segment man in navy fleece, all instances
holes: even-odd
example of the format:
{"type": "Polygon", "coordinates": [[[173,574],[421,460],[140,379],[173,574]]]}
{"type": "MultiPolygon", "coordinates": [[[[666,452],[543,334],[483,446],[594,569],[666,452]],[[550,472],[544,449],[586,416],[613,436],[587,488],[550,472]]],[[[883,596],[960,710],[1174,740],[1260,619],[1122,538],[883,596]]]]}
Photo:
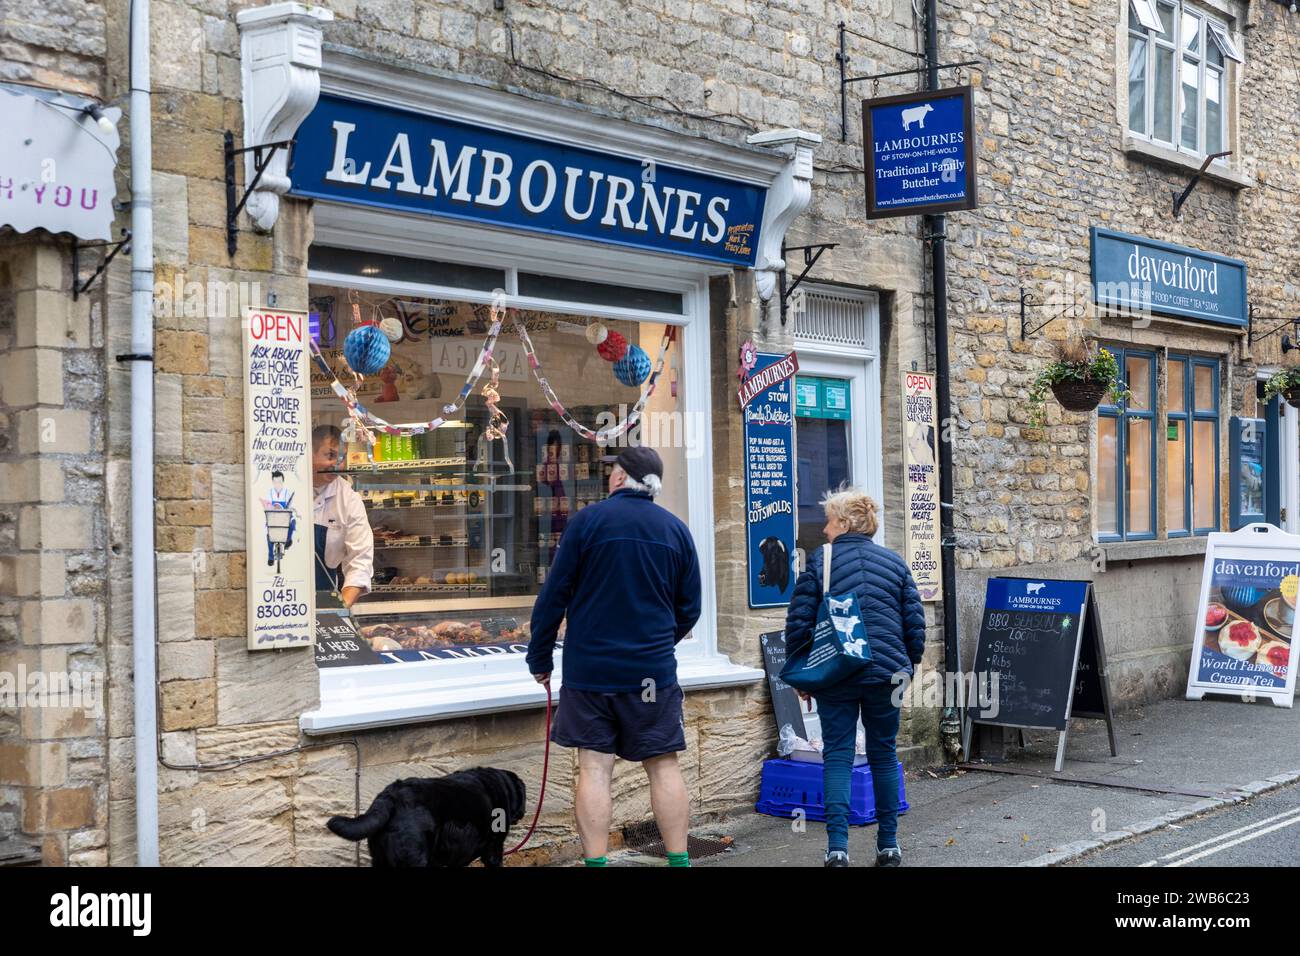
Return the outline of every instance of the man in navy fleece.
{"type": "Polygon", "coordinates": [[[649,778],[652,808],[672,866],[687,866],[688,797],[676,755],[686,747],[682,710],[683,695],[676,676],[675,645],[685,638],[701,615],[701,581],[696,550],[688,526],[652,500],[662,486],[663,462],[651,447],[631,447],[619,454],[609,479],[610,498],[581,510],[568,521],[553,563],[533,609],[527,663],[538,683],[548,683],[553,669],[553,651],[559,625],[567,617],[563,662],[563,684],[550,740],[579,750],[579,775],[574,807],[587,866],[604,866],[612,814],[610,786],[615,755],[642,764],[649,778]]]}

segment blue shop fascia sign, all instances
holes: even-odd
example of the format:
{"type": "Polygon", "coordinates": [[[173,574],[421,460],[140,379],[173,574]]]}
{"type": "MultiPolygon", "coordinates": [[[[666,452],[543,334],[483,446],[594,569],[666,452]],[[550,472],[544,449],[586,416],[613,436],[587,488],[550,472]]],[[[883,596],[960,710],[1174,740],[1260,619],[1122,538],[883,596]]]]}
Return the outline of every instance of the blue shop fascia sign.
{"type": "Polygon", "coordinates": [[[1248,323],[1246,263],[1241,260],[1150,239],[1093,227],[1091,231],[1091,268],[1094,299],[1098,304],[1121,312],[1166,314],[1220,325],[1246,327],[1248,323]]]}
{"type": "Polygon", "coordinates": [[[293,194],[304,197],[393,209],[589,240],[709,260],[742,267],[754,266],[767,188],[640,158],[613,154],[479,126],[414,111],[324,93],[298,131],[292,168],[293,194]]]}

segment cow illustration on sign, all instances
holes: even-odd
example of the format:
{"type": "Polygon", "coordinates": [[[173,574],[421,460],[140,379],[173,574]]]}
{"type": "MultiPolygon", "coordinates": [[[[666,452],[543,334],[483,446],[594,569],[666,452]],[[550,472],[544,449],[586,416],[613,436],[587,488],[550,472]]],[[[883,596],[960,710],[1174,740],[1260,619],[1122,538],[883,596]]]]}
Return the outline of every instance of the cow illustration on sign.
{"type": "Polygon", "coordinates": [[[931,104],[927,103],[919,106],[903,109],[901,113],[904,131],[909,131],[913,123],[916,123],[920,129],[925,129],[925,118],[927,114],[933,111],[934,107],[931,104]]]}
{"type": "Polygon", "coordinates": [[[1036,595],[1044,589],[1046,583],[1030,583],[1026,585],[1026,589],[1027,595],[1036,595]]]}

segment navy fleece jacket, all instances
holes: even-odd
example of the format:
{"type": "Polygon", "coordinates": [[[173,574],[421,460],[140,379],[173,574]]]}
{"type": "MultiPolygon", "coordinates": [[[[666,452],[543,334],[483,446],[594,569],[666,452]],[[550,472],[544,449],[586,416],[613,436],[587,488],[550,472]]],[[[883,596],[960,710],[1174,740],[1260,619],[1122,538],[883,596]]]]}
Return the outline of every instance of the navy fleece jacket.
{"type": "Polygon", "coordinates": [[[644,493],[621,489],[602,502],[584,508],[570,518],[531,617],[531,638],[526,658],[531,674],[553,671],[553,652],[559,625],[567,617],[563,657],[563,684],[574,689],[602,692],[642,691],[648,678],[660,689],[676,684],[675,645],[687,635],[701,614],[701,580],[696,550],[688,526],[644,493]]]}

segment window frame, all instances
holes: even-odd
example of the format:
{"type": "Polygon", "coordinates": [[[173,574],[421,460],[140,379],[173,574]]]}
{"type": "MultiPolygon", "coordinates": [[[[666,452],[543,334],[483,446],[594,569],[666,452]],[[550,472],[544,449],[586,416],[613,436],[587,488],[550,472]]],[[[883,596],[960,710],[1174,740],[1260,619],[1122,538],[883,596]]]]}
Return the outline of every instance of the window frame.
{"type": "Polygon", "coordinates": [[[1188,509],[1186,516],[1191,536],[1203,536],[1220,530],[1222,522],[1221,511],[1221,429],[1220,362],[1216,359],[1192,355],[1178,355],[1178,359],[1187,361],[1188,376],[1185,380],[1187,400],[1186,406],[1189,420],[1186,462],[1188,509]],[[1194,436],[1196,422],[1212,422],[1214,437],[1213,522],[1212,526],[1198,527],[1195,523],[1195,510],[1196,500],[1193,479],[1196,440],[1194,436]],[[1195,405],[1195,372],[1198,367],[1210,368],[1212,379],[1213,408],[1202,410],[1195,405]]]}
{"type": "Polygon", "coordinates": [[[1144,410],[1132,410],[1127,400],[1116,404],[1103,402],[1098,408],[1098,416],[1116,419],[1116,455],[1115,474],[1117,495],[1116,506],[1116,533],[1097,533],[1098,543],[1108,543],[1132,541],[1150,541],[1158,539],[1157,504],[1162,500],[1157,488],[1158,483],[1155,422],[1159,391],[1157,378],[1158,364],[1156,350],[1107,345],[1106,347],[1117,359],[1126,388],[1128,376],[1127,365],[1130,358],[1141,359],[1148,362],[1150,370],[1148,408],[1144,410]],[[1128,531],[1129,520],[1127,463],[1129,446],[1129,430],[1127,422],[1131,419],[1149,420],[1151,431],[1150,454],[1150,471],[1152,482],[1149,510],[1150,532],[1132,533],[1128,531]]]}
{"type": "MultiPolygon", "coordinates": [[[[1218,153],[1229,147],[1230,113],[1238,72],[1229,65],[1244,62],[1232,36],[1230,25],[1206,9],[1158,0],[1130,0],[1123,9],[1124,61],[1123,80],[1126,106],[1122,120],[1127,133],[1142,140],[1198,158],[1204,158],[1209,153],[1207,120],[1208,112],[1207,78],[1216,73],[1220,84],[1220,112],[1218,153]],[[1167,51],[1172,57],[1170,100],[1170,140],[1156,136],[1156,55],[1158,48],[1167,51]],[[1182,80],[1184,61],[1195,59],[1197,72],[1196,147],[1183,146],[1182,80]],[[1135,40],[1146,42],[1143,87],[1143,129],[1133,129],[1129,70],[1135,40]],[[1147,27],[1138,11],[1140,4],[1148,4],[1159,15],[1160,7],[1173,8],[1172,35],[1147,27]],[[1185,20],[1189,14],[1198,20],[1196,53],[1188,53],[1183,33],[1185,20]],[[1219,49],[1223,61],[1221,65],[1209,63],[1209,44],[1219,49]]],[[[1220,157],[1213,162],[1220,166],[1228,166],[1226,157],[1220,157]]]]}
{"type": "MultiPolygon", "coordinates": [[[[701,568],[715,568],[713,408],[709,328],[710,293],[708,265],[552,238],[493,231],[454,222],[439,222],[317,201],[314,210],[316,244],[507,268],[505,297],[495,301],[492,293],[307,269],[308,282],[351,286],[368,291],[440,297],[550,311],[573,311],[596,318],[627,319],[680,326],[691,345],[680,352],[684,410],[703,414],[698,458],[688,460],[688,526],[692,529],[701,568]],[[685,306],[682,315],[519,296],[515,274],[521,268],[558,276],[665,289],[683,294],[685,306]]],[[[419,722],[545,706],[546,692],[522,669],[518,654],[463,659],[319,668],[320,696],[317,707],[299,716],[300,730],[309,735],[419,722]]],[[[719,647],[718,590],[705,586],[702,595],[702,614],[691,639],[677,645],[678,682],[686,691],[755,683],[764,679],[762,670],[734,661],[719,647]]],[[[386,602],[383,613],[419,610],[421,602],[386,602]]],[[[552,689],[563,685],[563,649],[557,649],[552,689]]]]}

